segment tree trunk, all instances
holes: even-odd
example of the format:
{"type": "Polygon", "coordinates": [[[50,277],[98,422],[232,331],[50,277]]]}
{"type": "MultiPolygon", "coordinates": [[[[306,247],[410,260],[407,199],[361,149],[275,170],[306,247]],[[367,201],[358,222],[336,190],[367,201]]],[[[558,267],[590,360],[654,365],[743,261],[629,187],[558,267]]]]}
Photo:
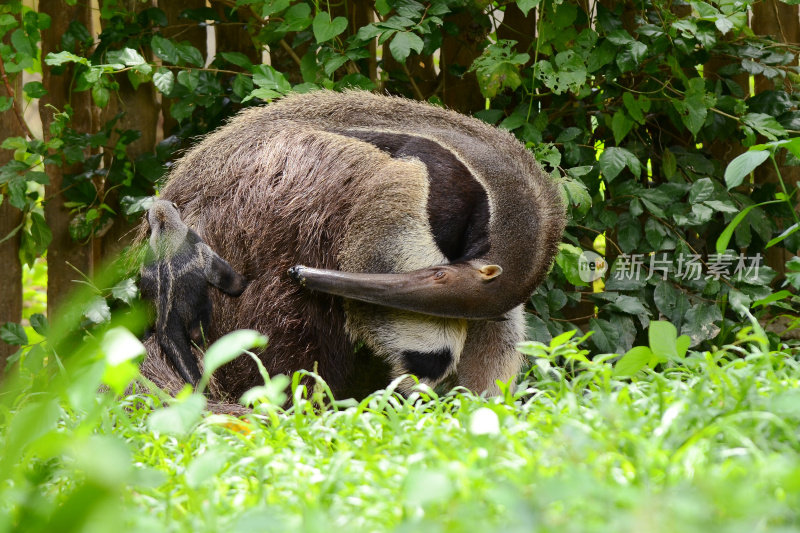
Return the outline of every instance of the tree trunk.
{"type": "MultiPolygon", "coordinates": [[[[72,286],[72,280],[79,277],[75,270],[91,274],[91,246],[78,244],[71,237],[68,230],[71,216],[68,209],[64,208],[63,183],[64,174],[80,171],[80,165],[65,166],[49,165],[46,169],[51,183],[45,187],[45,216],[53,237],[47,252],[48,274],[47,301],[50,320],[57,318],[54,312],[64,301],[72,286]]],[[[78,131],[92,131],[92,113],[91,98],[88,91],[75,93],[70,97],[73,69],[69,65],[61,75],[54,75],[51,68],[43,68],[43,85],[49,93],[40,100],[40,111],[45,139],[50,137],[49,129],[54,117],[54,109],[62,112],[69,103],[72,107],[73,113],[71,124],[78,131]]],[[[66,33],[71,21],[76,20],[91,29],[91,11],[88,2],[72,6],[61,0],[39,0],[39,12],[48,14],[52,21],[49,29],[42,31],[42,58],[51,52],[59,52],[62,35],[66,33]]]]}
{"type": "MultiPolygon", "coordinates": [[[[2,287],[2,297],[0,297],[0,325],[10,322],[19,323],[22,317],[22,271],[19,259],[20,232],[0,243],[0,287],[2,287]]],[[[6,198],[0,197],[0,240],[4,239],[22,223],[22,211],[12,206],[6,198]]],[[[24,131],[18,120],[14,108],[0,114],[0,130],[5,137],[24,136],[24,131]]],[[[2,378],[8,357],[17,351],[16,347],[0,341],[0,378],[2,378]]],[[[14,105],[21,114],[21,75],[17,75],[14,79],[9,79],[15,97],[14,105]]],[[[13,159],[13,151],[0,149],[0,166],[4,165],[13,159]]],[[[6,93],[4,88],[0,94],[6,93]]]]}

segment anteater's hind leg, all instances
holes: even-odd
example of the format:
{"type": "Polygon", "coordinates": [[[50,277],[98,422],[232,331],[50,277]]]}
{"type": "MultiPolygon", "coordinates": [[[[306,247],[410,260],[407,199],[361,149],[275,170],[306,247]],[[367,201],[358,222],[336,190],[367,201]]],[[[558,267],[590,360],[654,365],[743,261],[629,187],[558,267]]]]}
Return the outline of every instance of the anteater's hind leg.
{"type": "Polygon", "coordinates": [[[505,321],[468,321],[466,342],[456,369],[459,384],[477,393],[485,392],[491,396],[501,393],[496,381],[508,382],[518,374],[524,360],[522,355],[516,349],[516,344],[524,339],[524,325],[523,308],[520,306],[507,313],[505,321]]]}
{"type": "Polygon", "coordinates": [[[158,325],[157,337],[162,350],[183,379],[188,383],[194,386],[200,381],[201,374],[190,344],[190,333],[176,312],[171,312],[165,323],[158,325]]]}

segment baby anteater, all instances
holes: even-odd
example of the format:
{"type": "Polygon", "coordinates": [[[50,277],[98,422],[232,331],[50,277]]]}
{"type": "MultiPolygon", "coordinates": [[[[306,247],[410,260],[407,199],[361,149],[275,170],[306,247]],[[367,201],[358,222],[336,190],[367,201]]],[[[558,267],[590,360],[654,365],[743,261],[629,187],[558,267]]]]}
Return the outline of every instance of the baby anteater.
{"type": "Polygon", "coordinates": [[[156,313],[154,333],[161,348],[183,379],[195,386],[202,376],[190,343],[201,344],[207,334],[212,314],[212,305],[209,293],[209,284],[231,296],[238,296],[246,289],[247,281],[205,243],[200,236],[183,222],[175,204],[164,200],[156,200],[148,212],[148,221],[151,233],[147,258],[141,272],[140,290],[144,299],[154,302],[156,313]]]}

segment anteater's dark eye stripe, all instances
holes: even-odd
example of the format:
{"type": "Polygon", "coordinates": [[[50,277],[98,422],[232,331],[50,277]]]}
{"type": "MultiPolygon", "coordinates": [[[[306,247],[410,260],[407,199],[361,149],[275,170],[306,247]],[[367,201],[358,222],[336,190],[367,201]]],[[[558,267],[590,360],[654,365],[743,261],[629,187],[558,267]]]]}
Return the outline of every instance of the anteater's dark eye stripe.
{"type": "Polygon", "coordinates": [[[489,202],[484,188],[454,154],[434,141],[413,135],[384,132],[374,132],[359,130],[345,130],[337,133],[364,140],[395,157],[416,157],[426,165],[430,185],[428,201],[428,215],[436,244],[450,262],[464,261],[484,255],[489,251],[489,202]]]}

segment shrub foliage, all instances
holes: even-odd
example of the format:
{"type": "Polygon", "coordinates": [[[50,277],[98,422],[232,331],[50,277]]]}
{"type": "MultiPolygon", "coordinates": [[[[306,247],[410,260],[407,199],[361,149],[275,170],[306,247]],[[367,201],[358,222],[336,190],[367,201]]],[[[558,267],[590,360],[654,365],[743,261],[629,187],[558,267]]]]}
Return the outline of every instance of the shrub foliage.
{"type": "MultiPolygon", "coordinates": [[[[29,264],[49,246],[78,248],[90,241],[109,244],[94,247],[95,261],[140,213],[179,150],[244,106],[259,105],[293,91],[354,88],[385,91],[452,107],[514,132],[562,184],[569,206],[570,223],[553,274],[530,301],[529,337],[543,340],[575,328],[595,331],[589,341],[598,352],[623,352],[644,339],[649,321],[666,317],[696,346],[732,341],[748,308],[755,307],[765,322],[796,308],[797,298],[779,285],[800,286],[800,262],[785,255],[798,249],[797,179],[800,121],[795,85],[799,76],[795,46],[758,34],[758,16],[747,26],[752,2],[694,1],[687,4],[660,0],[591,3],[526,0],[498,2],[383,0],[374,3],[348,0],[335,4],[290,0],[184,1],[160,8],[100,0],[98,22],[66,2],[72,18],[55,40],[46,32],[64,21],[49,2],[34,10],[15,0],[0,6],[0,55],[7,95],[0,97],[0,112],[39,103],[46,131],[3,139],[2,148],[15,151],[13,159],[0,168],[1,198],[26,215],[19,227],[21,259],[29,264]],[[581,251],[594,250],[613,268],[604,285],[581,280],[581,251]],[[68,221],[44,218],[43,202],[62,202],[71,211],[68,221]],[[27,81],[16,93],[10,80],[24,72],[45,74],[43,81],[27,81]],[[74,243],[49,241],[65,225],[74,243]],[[43,196],[59,171],[57,189],[43,196]]],[[[14,344],[21,338],[7,325],[3,337],[14,344]]],[[[50,263],[51,274],[64,265],[50,263]]]]}

